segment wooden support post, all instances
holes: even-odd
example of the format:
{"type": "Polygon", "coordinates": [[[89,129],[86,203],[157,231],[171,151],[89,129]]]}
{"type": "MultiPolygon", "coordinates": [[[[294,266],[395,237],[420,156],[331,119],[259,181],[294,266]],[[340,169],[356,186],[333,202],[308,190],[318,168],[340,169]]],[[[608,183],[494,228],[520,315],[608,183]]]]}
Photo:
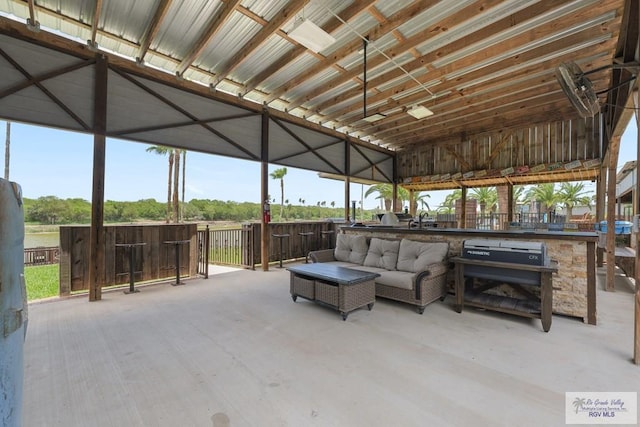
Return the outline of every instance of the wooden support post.
{"type": "MultiPolygon", "coordinates": [[[[344,192],[345,198],[344,197],[345,209],[345,220],[348,224],[350,220],[350,165],[350,150],[351,146],[348,140],[345,140],[345,162],[344,166],[345,174],[345,188],[344,192]]],[[[353,214],[354,220],[356,215],[354,211],[353,214]]]]}
{"type": "MultiPolygon", "coordinates": [[[[263,206],[268,201],[269,197],[268,183],[269,175],[268,171],[269,135],[269,116],[267,111],[265,110],[262,114],[261,156],[261,205],[263,206]]],[[[261,221],[261,262],[263,271],[269,271],[269,246],[270,240],[269,225],[265,220],[264,212],[261,221]]]]}
{"type": "Polygon", "coordinates": [[[346,175],[344,184],[345,186],[344,190],[345,198],[345,221],[350,224],[351,218],[352,215],[355,221],[356,212],[354,211],[352,214],[350,207],[350,177],[346,175]]]}
{"type": "Polygon", "coordinates": [[[606,284],[605,289],[608,291],[615,291],[615,204],[616,198],[615,194],[616,188],[616,177],[617,173],[616,169],[617,165],[620,142],[620,137],[615,137],[610,140],[609,149],[607,183],[607,224],[606,247],[606,284]]]}
{"type": "Polygon", "coordinates": [[[509,223],[513,221],[514,221],[513,215],[514,209],[513,184],[508,184],[507,187],[508,190],[507,195],[507,220],[509,223]]]}
{"type": "Polygon", "coordinates": [[[466,207],[467,195],[467,189],[466,187],[462,187],[461,192],[461,210],[460,223],[459,227],[462,229],[466,229],[467,221],[467,211],[466,207]]]}
{"type": "MultiPolygon", "coordinates": [[[[606,170],[603,163],[600,169],[600,173],[598,176],[596,184],[596,213],[595,218],[596,224],[600,224],[600,223],[604,218],[604,210],[605,202],[606,174],[606,170]]],[[[596,263],[597,267],[603,267],[603,255],[604,249],[597,246],[596,257],[597,261],[596,263]]]]}
{"type": "Polygon", "coordinates": [[[108,75],[107,58],[103,55],[99,54],[96,59],[94,89],[94,129],[93,175],[92,192],[92,209],[90,235],[89,276],[89,301],[96,301],[101,300],[101,289],[103,284],[105,255],[104,214],[104,191],[106,143],[107,97],[107,81],[108,75]]]}
{"type": "MultiPolygon", "coordinates": [[[[640,287],[639,283],[640,277],[640,232],[635,233],[636,243],[635,251],[636,253],[634,279],[635,284],[634,305],[634,350],[633,361],[636,365],[640,365],[640,287]]],[[[636,79],[636,89],[633,93],[633,98],[635,109],[635,114],[637,129],[640,128],[640,104],[639,100],[640,80],[636,79]]],[[[636,181],[634,210],[633,214],[640,214],[640,207],[638,204],[638,198],[640,198],[640,175],[638,174],[640,167],[637,162],[636,167],[636,181]]],[[[637,159],[640,160],[640,130],[637,134],[637,159]]]]}

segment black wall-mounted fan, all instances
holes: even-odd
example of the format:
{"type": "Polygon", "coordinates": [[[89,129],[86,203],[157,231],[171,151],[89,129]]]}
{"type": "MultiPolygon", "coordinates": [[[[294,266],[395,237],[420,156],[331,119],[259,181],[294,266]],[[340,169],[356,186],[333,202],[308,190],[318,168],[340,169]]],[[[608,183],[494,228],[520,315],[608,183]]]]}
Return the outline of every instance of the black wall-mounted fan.
{"type": "Polygon", "coordinates": [[[597,95],[590,80],[585,75],[580,68],[574,61],[563,63],[556,69],[556,77],[563,91],[579,114],[584,118],[593,116],[600,111],[597,95]]]}

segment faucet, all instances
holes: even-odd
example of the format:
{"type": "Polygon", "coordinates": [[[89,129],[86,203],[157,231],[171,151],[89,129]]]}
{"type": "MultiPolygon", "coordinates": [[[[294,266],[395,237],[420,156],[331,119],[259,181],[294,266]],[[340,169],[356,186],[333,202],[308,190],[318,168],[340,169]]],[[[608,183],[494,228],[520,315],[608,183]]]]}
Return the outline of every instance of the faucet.
{"type": "Polygon", "coordinates": [[[415,223],[415,221],[412,217],[408,222],[408,228],[411,229],[413,224],[415,223]]]}
{"type": "Polygon", "coordinates": [[[428,216],[428,212],[422,212],[419,216],[419,228],[422,228],[423,219],[428,216]]]}

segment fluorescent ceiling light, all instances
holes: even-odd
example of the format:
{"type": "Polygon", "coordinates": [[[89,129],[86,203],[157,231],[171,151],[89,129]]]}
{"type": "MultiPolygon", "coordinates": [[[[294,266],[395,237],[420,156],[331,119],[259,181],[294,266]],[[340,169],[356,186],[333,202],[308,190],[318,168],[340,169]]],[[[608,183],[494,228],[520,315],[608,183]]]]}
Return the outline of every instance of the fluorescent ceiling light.
{"type": "Polygon", "coordinates": [[[434,113],[426,107],[419,105],[417,105],[412,107],[406,112],[415,118],[420,119],[433,115],[434,113]]]}
{"type": "Polygon", "coordinates": [[[335,43],[336,39],[312,22],[306,19],[301,19],[296,22],[292,30],[288,34],[288,36],[307,48],[315,52],[319,52],[325,49],[335,43]]]}
{"type": "Polygon", "coordinates": [[[363,121],[364,120],[371,123],[382,119],[387,117],[386,116],[386,115],[380,113],[377,113],[364,117],[363,121]]]}

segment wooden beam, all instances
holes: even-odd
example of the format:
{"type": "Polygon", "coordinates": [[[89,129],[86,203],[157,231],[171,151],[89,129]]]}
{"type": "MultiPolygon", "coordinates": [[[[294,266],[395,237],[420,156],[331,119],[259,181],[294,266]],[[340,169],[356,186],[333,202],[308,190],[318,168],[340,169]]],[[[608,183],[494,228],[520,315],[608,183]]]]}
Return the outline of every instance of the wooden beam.
{"type": "MultiPolygon", "coordinates": [[[[240,4],[241,0],[229,0],[224,2],[223,6],[215,16],[211,20],[197,42],[194,43],[189,51],[185,56],[176,69],[177,74],[182,75],[186,70],[202,52],[211,40],[218,32],[222,26],[230,17],[232,13],[237,7],[240,4]]],[[[218,82],[222,80],[221,78],[218,82]]]]}
{"type": "Polygon", "coordinates": [[[108,83],[108,69],[107,58],[101,54],[96,57],[94,88],[94,121],[93,125],[94,139],[93,165],[92,202],[91,228],[90,233],[89,276],[89,301],[96,301],[101,300],[101,291],[105,268],[104,197],[106,143],[107,103],[108,83]]]}
{"type": "MultiPolygon", "coordinates": [[[[636,242],[635,249],[636,256],[635,260],[634,279],[635,284],[634,301],[634,348],[633,361],[636,365],[640,365],[640,232],[636,232],[635,235],[636,242]]],[[[640,129],[640,102],[639,98],[640,84],[640,80],[636,80],[636,89],[633,93],[633,104],[635,108],[636,129],[640,129]]],[[[636,183],[635,192],[634,215],[640,214],[640,208],[638,205],[638,199],[640,195],[640,162],[636,161],[636,183]]],[[[637,132],[637,155],[636,159],[640,161],[640,132],[637,132]]]]}
{"type": "MultiPolygon", "coordinates": [[[[245,95],[253,90],[262,82],[267,79],[287,65],[295,60],[303,54],[311,52],[305,47],[297,43],[294,48],[290,50],[282,56],[275,62],[262,71],[259,72],[246,83],[243,95],[245,95]]],[[[375,0],[356,0],[343,11],[339,14],[344,21],[348,22],[355,18],[367,10],[372,5],[377,1],[375,0]]],[[[324,31],[330,34],[341,26],[342,22],[333,16],[326,25],[322,27],[324,31]]],[[[320,60],[325,57],[318,55],[320,60]]]]}
{"type": "Polygon", "coordinates": [[[609,155],[607,185],[607,224],[606,247],[606,284],[605,289],[608,291],[615,291],[615,201],[617,166],[618,156],[620,144],[620,137],[616,137],[611,140],[609,144],[609,155]]]}
{"type": "MultiPolygon", "coordinates": [[[[539,61],[553,51],[566,51],[587,40],[596,39],[602,35],[603,29],[599,27],[591,27],[553,42],[527,51],[521,54],[508,57],[471,72],[466,73],[454,79],[446,78],[453,72],[472,66],[476,63],[486,61],[488,57],[499,55],[499,51],[489,52],[481,50],[465,57],[459,61],[421,75],[417,80],[424,85],[434,81],[443,82],[429,88],[432,93],[444,93],[455,89],[468,82],[472,82],[479,79],[485,79],[489,75],[520,65],[529,61],[539,61]]],[[[369,102],[373,105],[391,98],[408,91],[415,91],[419,84],[413,80],[407,80],[369,97],[369,102]]],[[[527,34],[508,39],[499,45],[503,49],[514,49],[531,43],[527,34]]],[[[352,97],[355,101],[348,106],[333,112],[326,119],[343,116],[358,109],[357,98],[354,92],[352,97]]],[[[419,91],[412,95],[403,97],[400,102],[404,105],[429,98],[430,94],[419,91]]],[[[558,26],[568,25],[564,18],[551,21],[554,27],[547,25],[547,32],[558,26]]],[[[614,47],[615,41],[601,43],[610,50],[614,47]]],[[[614,32],[620,24],[610,23],[607,28],[614,32]]],[[[404,119],[408,125],[416,122],[410,117],[404,119]]],[[[569,18],[576,25],[581,21],[577,18],[569,18]]],[[[592,52],[602,49],[591,45],[592,52]]],[[[440,104],[441,100],[436,100],[436,106],[440,104]]],[[[583,14],[577,14],[583,20],[583,14]]]]}
{"type": "Polygon", "coordinates": [[[91,31],[90,46],[96,47],[96,41],[95,41],[98,28],[99,21],[102,9],[103,0],[96,0],[95,5],[94,15],[93,17],[91,31]]]}
{"type": "MultiPolygon", "coordinates": [[[[596,186],[596,223],[600,223],[604,219],[606,187],[607,175],[606,171],[607,171],[605,162],[603,162],[600,167],[600,173],[598,176],[596,186]]],[[[603,267],[603,258],[604,248],[598,247],[597,250],[597,267],[603,267]]]]}
{"type": "MultiPolygon", "coordinates": [[[[385,55],[391,58],[397,57],[407,51],[430,40],[448,29],[461,25],[470,20],[478,13],[496,6],[505,0],[493,0],[491,1],[478,1],[459,10],[442,20],[435,23],[430,27],[386,50],[384,55],[377,55],[367,62],[372,70],[377,67],[389,63],[385,55]]],[[[376,87],[405,76],[405,71],[410,73],[425,68],[429,69],[431,63],[440,58],[444,57],[442,49],[431,51],[403,65],[403,69],[395,68],[370,81],[369,87],[376,87]]],[[[336,105],[349,99],[362,92],[362,87],[355,87],[319,104],[316,108],[321,111],[331,106],[336,105]]],[[[455,44],[461,49],[489,35],[472,37],[482,32],[487,33],[486,29],[463,38],[464,42],[458,41],[450,44],[455,44]]],[[[323,87],[334,88],[346,82],[345,76],[339,76],[323,87]]],[[[304,101],[307,102],[324,92],[318,89],[304,96],[304,101]]],[[[502,27],[493,24],[490,31],[496,32],[508,28],[505,23],[502,27]]],[[[501,20],[500,22],[508,22],[510,26],[515,25],[511,15],[509,18],[501,20]]],[[[290,110],[295,108],[299,103],[295,101],[289,105],[290,110]]],[[[526,19],[530,19],[533,15],[529,14],[526,19]]],[[[355,69],[351,72],[360,72],[355,69]]]]}
{"type": "Polygon", "coordinates": [[[211,83],[211,87],[216,87],[220,82],[254,51],[261,45],[271,36],[279,30],[285,23],[289,21],[307,4],[309,0],[291,0],[280,11],[276,16],[253,37],[250,41],[243,45],[235,55],[225,62],[218,74],[211,83]]]}
{"type": "MultiPolygon", "coordinates": [[[[406,70],[411,72],[465,49],[470,45],[480,40],[494,36],[509,29],[514,25],[531,20],[532,16],[539,15],[568,2],[568,0],[551,0],[546,2],[541,2],[514,14],[495,23],[438,49],[429,51],[420,58],[403,65],[406,70]]],[[[443,92],[451,88],[455,88],[468,79],[466,75],[451,79],[446,78],[446,75],[484,61],[489,57],[501,54],[506,50],[513,49],[531,42],[531,34],[525,33],[513,37],[504,41],[492,49],[483,49],[467,55],[454,63],[429,71],[417,78],[423,85],[438,80],[447,85],[442,87],[434,86],[433,93],[443,92]]],[[[403,92],[414,89],[419,85],[413,80],[404,80],[399,84],[386,89],[370,99],[371,104],[394,97],[403,92]]],[[[328,100],[314,108],[321,111],[326,107],[339,104],[347,100],[356,98],[362,88],[354,88],[328,100]]],[[[557,31],[558,26],[569,26],[567,19],[574,23],[580,22],[579,19],[584,17],[569,18],[565,16],[554,20],[536,28],[536,32],[543,33],[557,31]]],[[[404,73],[397,69],[393,69],[371,80],[369,86],[374,87],[385,85],[401,77],[404,73]]],[[[493,64],[488,67],[483,67],[482,75],[486,76],[490,70],[504,70],[507,59],[502,59],[501,65],[493,64]]],[[[333,112],[326,119],[332,119],[346,114],[356,107],[350,106],[333,112]]],[[[457,14],[452,17],[452,23],[459,25],[469,18],[469,14],[457,14]]],[[[386,51],[388,56],[393,57],[402,52],[398,45],[386,51]]],[[[519,64],[525,63],[529,60],[517,55],[509,59],[519,64]]],[[[305,102],[310,100],[310,96],[325,94],[326,90],[311,92],[305,96],[305,102]]],[[[416,102],[431,94],[419,94],[411,96],[411,102],[416,102]]],[[[553,48],[553,44],[549,44],[538,49],[546,50],[545,55],[553,48]]],[[[374,58],[368,62],[372,69],[379,65],[374,58]]],[[[328,89],[341,82],[337,81],[322,86],[328,89]]],[[[290,109],[295,108],[296,102],[289,104],[290,109]]],[[[423,40],[425,36],[420,34],[423,40]]]]}
{"type": "MultiPolygon", "coordinates": [[[[359,37],[341,47],[316,65],[310,73],[308,69],[303,73],[291,79],[286,83],[272,92],[267,99],[268,103],[278,98],[293,88],[311,79],[318,73],[323,71],[361,49],[362,45],[362,41],[359,37]]],[[[412,2],[409,6],[401,10],[388,18],[386,22],[377,25],[371,28],[367,31],[363,31],[368,37],[370,42],[377,40],[406,22],[422,11],[429,8],[439,2],[435,0],[421,0],[412,2]]],[[[291,101],[287,109],[291,110],[298,107],[304,102],[332,88],[331,84],[322,85],[322,88],[297,98],[291,101]]],[[[359,68],[355,71],[344,73],[347,81],[361,72],[359,68]]],[[[404,49],[405,51],[415,46],[419,41],[415,37],[411,37],[412,44],[404,49]]],[[[422,34],[420,39],[424,38],[424,34],[422,34]]],[[[445,29],[440,29],[441,33],[445,29]]],[[[383,62],[387,61],[385,57],[383,62]]]]}
{"type": "Polygon", "coordinates": [[[145,56],[153,39],[154,39],[162,22],[165,17],[173,0],[160,0],[153,17],[149,25],[146,29],[141,39],[136,59],[139,62],[143,62],[145,56]]]}
{"type": "MultiPolygon", "coordinates": [[[[349,224],[350,188],[351,162],[351,147],[349,141],[344,141],[344,145],[345,149],[344,155],[345,183],[344,199],[345,205],[345,219],[349,224]]],[[[353,212],[354,220],[357,213],[353,212]]]]}

